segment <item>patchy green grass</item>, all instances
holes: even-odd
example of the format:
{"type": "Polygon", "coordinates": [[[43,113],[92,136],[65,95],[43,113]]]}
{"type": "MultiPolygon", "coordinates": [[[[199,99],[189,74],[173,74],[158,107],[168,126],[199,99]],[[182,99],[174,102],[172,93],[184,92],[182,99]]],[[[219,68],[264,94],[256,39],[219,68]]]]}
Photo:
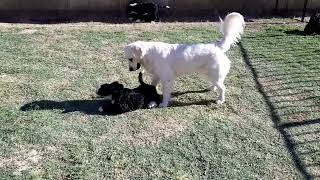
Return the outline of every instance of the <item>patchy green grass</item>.
{"type": "Polygon", "coordinates": [[[137,40],[146,40],[185,43],[212,42],[219,38],[218,26],[213,23],[175,23],[115,25],[88,23],[89,24],[51,25],[42,26],[34,25],[0,25],[0,32],[0,151],[0,179],[40,178],[49,179],[199,179],[297,179],[309,175],[313,177],[319,176],[320,148],[319,135],[319,58],[320,36],[308,37],[286,32],[300,27],[278,27],[255,24],[249,25],[241,45],[230,50],[228,54],[233,63],[231,71],[226,81],[227,91],[226,104],[219,106],[212,103],[217,96],[215,92],[200,92],[209,85],[204,78],[193,75],[182,77],[175,83],[175,91],[180,95],[173,98],[174,104],[168,108],[136,111],[116,116],[100,116],[97,110],[101,101],[95,99],[95,87],[97,83],[111,82],[117,80],[129,87],[138,86],[137,73],[129,72],[122,50],[127,43],[137,40]],[[35,108],[21,111],[20,107],[32,102],[35,108]],[[299,161],[304,169],[299,168],[299,161]]]}
{"type": "Polygon", "coordinates": [[[298,169],[306,179],[320,178],[320,130],[320,61],[320,36],[304,36],[301,27],[280,26],[276,27],[271,26],[250,37],[247,37],[240,46],[244,58],[254,75],[258,87],[269,107],[274,124],[284,139],[287,147],[298,169]]]}

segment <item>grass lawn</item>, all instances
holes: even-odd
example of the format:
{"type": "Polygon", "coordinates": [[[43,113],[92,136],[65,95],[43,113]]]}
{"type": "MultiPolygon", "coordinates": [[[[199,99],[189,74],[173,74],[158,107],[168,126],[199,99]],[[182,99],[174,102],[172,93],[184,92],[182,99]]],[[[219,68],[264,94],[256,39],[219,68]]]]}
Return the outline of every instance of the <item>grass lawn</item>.
{"type": "Polygon", "coordinates": [[[218,93],[201,91],[208,87],[208,82],[204,78],[193,75],[181,77],[175,84],[175,95],[172,105],[168,108],[136,111],[115,116],[103,116],[97,110],[102,101],[95,98],[95,88],[98,83],[105,83],[117,80],[132,88],[138,85],[138,72],[129,72],[127,62],[124,58],[122,49],[126,44],[136,40],[146,40],[182,43],[213,42],[221,36],[216,23],[186,23],[126,24],[116,25],[97,23],[62,24],[53,25],[0,24],[0,179],[172,179],[283,179],[320,178],[320,36],[302,36],[303,24],[291,23],[277,25],[265,23],[249,23],[241,43],[230,50],[228,54],[233,63],[230,73],[226,81],[227,92],[226,103],[220,106],[213,103],[218,93]]]}

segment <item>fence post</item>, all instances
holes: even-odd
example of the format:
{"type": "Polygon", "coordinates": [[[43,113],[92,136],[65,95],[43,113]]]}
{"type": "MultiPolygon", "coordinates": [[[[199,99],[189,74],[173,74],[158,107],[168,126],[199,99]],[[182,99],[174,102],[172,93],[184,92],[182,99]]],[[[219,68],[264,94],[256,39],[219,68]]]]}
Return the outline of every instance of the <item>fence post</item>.
{"type": "Polygon", "coordinates": [[[279,12],[278,11],[279,0],[276,0],[275,8],[275,12],[279,12]]]}
{"type": "Polygon", "coordinates": [[[308,0],[305,0],[303,11],[301,22],[304,22],[305,17],[306,13],[307,6],[308,2],[308,0]]]}

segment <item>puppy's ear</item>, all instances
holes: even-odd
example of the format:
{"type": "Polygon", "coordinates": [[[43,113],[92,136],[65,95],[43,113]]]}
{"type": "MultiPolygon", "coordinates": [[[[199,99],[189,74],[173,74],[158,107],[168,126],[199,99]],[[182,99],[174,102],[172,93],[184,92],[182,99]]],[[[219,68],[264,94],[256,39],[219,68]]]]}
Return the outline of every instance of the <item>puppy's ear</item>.
{"type": "Polygon", "coordinates": [[[116,85],[114,86],[119,85],[119,82],[117,81],[115,81],[110,84],[112,85],[116,85]]]}
{"type": "Polygon", "coordinates": [[[113,85],[118,89],[123,89],[124,88],[123,84],[121,84],[117,81],[115,81],[114,83],[113,81],[113,85]]]}
{"type": "Polygon", "coordinates": [[[119,84],[118,87],[119,89],[123,89],[125,87],[121,84],[119,84]]]}

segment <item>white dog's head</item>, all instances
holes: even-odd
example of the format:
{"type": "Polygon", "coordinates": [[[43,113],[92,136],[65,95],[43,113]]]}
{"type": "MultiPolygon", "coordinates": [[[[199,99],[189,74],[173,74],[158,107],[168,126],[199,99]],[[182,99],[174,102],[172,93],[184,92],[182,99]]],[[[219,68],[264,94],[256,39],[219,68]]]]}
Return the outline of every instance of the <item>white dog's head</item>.
{"type": "Polygon", "coordinates": [[[138,70],[141,66],[142,61],[145,54],[145,50],[144,50],[143,46],[140,41],[138,41],[133,43],[132,43],[128,45],[124,48],[125,57],[129,60],[129,69],[130,71],[134,71],[138,70]]]}

